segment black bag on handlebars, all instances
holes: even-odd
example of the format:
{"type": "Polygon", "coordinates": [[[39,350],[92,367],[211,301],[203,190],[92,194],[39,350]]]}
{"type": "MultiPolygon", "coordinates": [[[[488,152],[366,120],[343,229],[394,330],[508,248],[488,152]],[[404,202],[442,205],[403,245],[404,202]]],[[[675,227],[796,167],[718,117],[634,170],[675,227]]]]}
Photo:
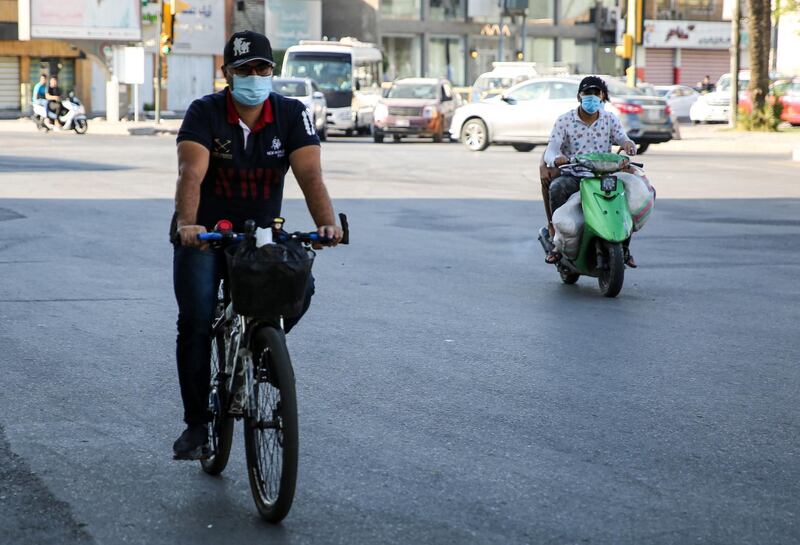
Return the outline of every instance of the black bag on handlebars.
{"type": "Polygon", "coordinates": [[[255,247],[255,241],[251,239],[225,249],[229,278],[230,291],[234,310],[241,315],[260,318],[295,317],[301,313],[315,255],[314,251],[307,249],[297,241],[266,245],[259,248],[255,247]]]}

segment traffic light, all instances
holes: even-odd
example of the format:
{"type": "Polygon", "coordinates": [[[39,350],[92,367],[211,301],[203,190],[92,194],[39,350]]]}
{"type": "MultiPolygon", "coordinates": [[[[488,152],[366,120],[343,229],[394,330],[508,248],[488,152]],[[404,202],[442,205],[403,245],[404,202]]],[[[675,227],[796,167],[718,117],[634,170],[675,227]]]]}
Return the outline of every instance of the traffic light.
{"type": "Polygon", "coordinates": [[[160,41],[160,50],[161,54],[166,55],[170,54],[172,50],[174,41],[174,26],[175,22],[174,11],[174,3],[167,0],[162,0],[162,21],[160,41]]]}
{"type": "Polygon", "coordinates": [[[516,59],[519,61],[525,60],[524,59],[524,55],[523,51],[519,50],[517,50],[515,54],[516,59]]]}
{"type": "Polygon", "coordinates": [[[616,55],[624,59],[631,59],[633,52],[633,45],[634,39],[632,35],[626,33],[623,36],[623,44],[616,46],[615,51],[616,55]]]}
{"type": "Polygon", "coordinates": [[[477,50],[475,49],[471,49],[469,53],[471,59],[475,60],[477,59],[479,55],[477,50]]]}

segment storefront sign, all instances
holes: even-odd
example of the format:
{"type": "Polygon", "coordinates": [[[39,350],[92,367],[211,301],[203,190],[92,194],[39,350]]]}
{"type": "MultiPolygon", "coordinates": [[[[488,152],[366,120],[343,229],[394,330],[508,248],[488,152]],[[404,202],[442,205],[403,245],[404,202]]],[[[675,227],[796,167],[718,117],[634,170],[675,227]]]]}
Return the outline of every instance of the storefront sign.
{"type": "Polygon", "coordinates": [[[141,25],[140,0],[60,0],[56,2],[49,0],[19,0],[18,6],[19,14],[19,35],[22,40],[33,38],[54,38],[100,40],[113,40],[136,41],[141,39],[141,25]]]}
{"type": "Polygon", "coordinates": [[[731,28],[729,23],[721,22],[708,22],[665,20],[645,20],[645,26],[644,43],[647,48],[680,48],[703,49],[729,49],[731,44],[731,28]]]}
{"type": "Polygon", "coordinates": [[[181,54],[222,55],[225,43],[225,19],[224,14],[225,0],[181,0],[181,5],[175,16],[174,35],[175,33],[174,52],[181,54]]]}
{"type": "Polygon", "coordinates": [[[266,28],[266,33],[274,50],[284,50],[302,40],[320,40],[322,35],[322,17],[320,0],[266,0],[265,18],[266,28]]]}

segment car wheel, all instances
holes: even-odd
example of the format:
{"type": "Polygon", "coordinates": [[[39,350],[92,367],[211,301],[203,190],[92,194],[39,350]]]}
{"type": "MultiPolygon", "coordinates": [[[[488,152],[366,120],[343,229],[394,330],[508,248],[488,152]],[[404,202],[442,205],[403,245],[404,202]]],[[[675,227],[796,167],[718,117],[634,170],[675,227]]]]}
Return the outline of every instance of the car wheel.
{"type": "Polygon", "coordinates": [[[320,141],[327,141],[328,132],[327,125],[328,124],[324,124],[322,130],[318,132],[318,134],[320,141]]]}
{"type": "Polygon", "coordinates": [[[649,148],[650,144],[649,142],[645,142],[637,145],[637,154],[639,155],[644,154],[647,150],[649,148]]]}
{"type": "Polygon", "coordinates": [[[374,131],[373,134],[373,141],[376,143],[383,143],[384,141],[384,135],[383,133],[378,131],[374,131]]]}
{"type": "Polygon", "coordinates": [[[440,130],[440,132],[434,133],[433,138],[433,142],[437,143],[441,143],[443,140],[443,134],[440,130]]]}
{"type": "Polygon", "coordinates": [[[527,144],[515,143],[517,144],[512,144],[512,146],[516,151],[521,152],[528,152],[532,151],[535,147],[535,145],[533,144],[527,144]]]}
{"type": "Polygon", "coordinates": [[[393,141],[397,143],[399,143],[401,140],[401,136],[397,134],[393,135],[393,141]]]}
{"type": "Polygon", "coordinates": [[[465,146],[472,151],[483,151],[489,146],[488,131],[485,123],[479,118],[472,118],[467,121],[462,128],[461,134],[461,138],[465,146]]]}

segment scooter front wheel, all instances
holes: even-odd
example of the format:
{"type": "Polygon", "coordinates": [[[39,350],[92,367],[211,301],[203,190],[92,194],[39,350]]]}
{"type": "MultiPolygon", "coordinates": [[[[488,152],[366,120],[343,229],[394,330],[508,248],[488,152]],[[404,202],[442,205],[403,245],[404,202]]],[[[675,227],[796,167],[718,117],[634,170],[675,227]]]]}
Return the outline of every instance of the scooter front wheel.
{"type": "Polygon", "coordinates": [[[565,269],[559,269],[559,273],[561,277],[563,283],[569,285],[575,284],[579,280],[580,274],[571,272],[565,269]]]}
{"type": "Polygon", "coordinates": [[[88,125],[87,120],[83,119],[79,119],[74,121],[74,131],[78,134],[85,134],[88,129],[88,125]]]}
{"type": "Polygon", "coordinates": [[[611,243],[603,240],[602,246],[603,256],[605,260],[605,266],[600,275],[598,281],[601,293],[607,297],[616,297],[622,289],[624,278],[624,253],[621,243],[611,243]]]}

